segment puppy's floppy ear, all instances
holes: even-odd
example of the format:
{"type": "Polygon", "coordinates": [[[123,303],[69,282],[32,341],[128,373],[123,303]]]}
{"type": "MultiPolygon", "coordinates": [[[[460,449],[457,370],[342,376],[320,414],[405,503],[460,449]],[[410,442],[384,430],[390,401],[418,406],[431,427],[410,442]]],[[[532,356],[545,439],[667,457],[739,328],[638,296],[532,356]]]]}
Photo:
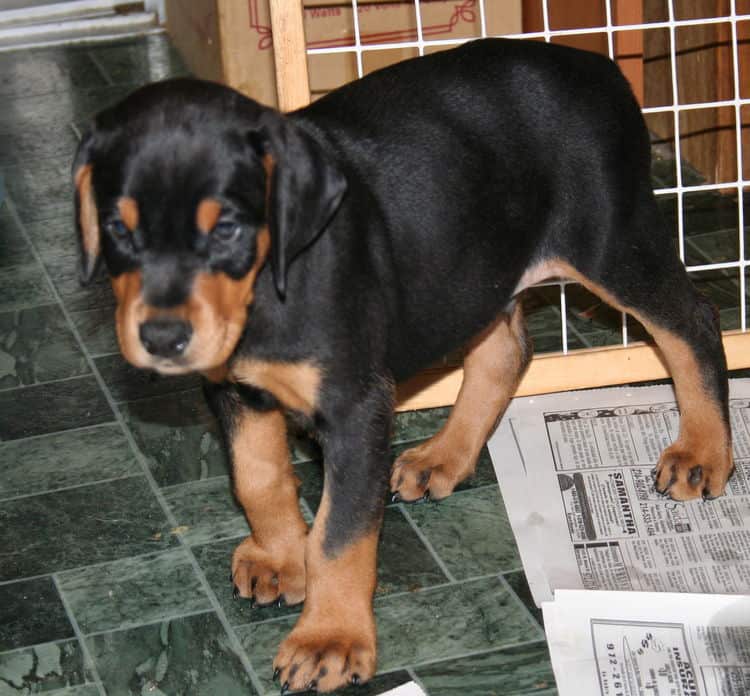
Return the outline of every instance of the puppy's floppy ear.
{"type": "Polygon", "coordinates": [[[80,278],[82,284],[89,283],[98,269],[100,257],[101,245],[98,215],[93,186],[93,166],[92,162],[93,134],[89,132],[83,136],[76,153],[73,165],[73,176],[75,187],[75,206],[76,224],[79,235],[80,259],[81,259],[80,278]]]}
{"type": "Polygon", "coordinates": [[[268,214],[271,237],[271,263],[275,286],[281,298],[285,296],[287,270],[294,258],[318,237],[338,209],[347,187],[346,179],[334,162],[313,138],[280,114],[269,110],[262,119],[263,161],[271,183],[268,195],[268,214]]]}

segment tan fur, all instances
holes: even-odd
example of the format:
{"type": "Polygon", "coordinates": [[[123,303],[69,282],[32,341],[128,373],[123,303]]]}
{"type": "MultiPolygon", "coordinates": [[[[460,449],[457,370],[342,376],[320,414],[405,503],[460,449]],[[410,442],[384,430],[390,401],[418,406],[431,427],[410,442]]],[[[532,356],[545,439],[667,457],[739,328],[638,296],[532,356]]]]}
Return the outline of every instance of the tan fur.
{"type": "Polygon", "coordinates": [[[448,496],[457,484],[473,472],[477,458],[489,435],[510,401],[530,356],[520,304],[516,305],[510,316],[504,314],[473,340],[464,361],[464,378],[455,404],[443,429],[427,442],[403,453],[394,464],[390,488],[406,501],[421,498],[429,488],[431,498],[438,499],[448,496]]]}
{"type": "Polygon", "coordinates": [[[205,234],[210,233],[216,225],[221,213],[222,207],[220,202],[214,199],[206,198],[201,201],[197,208],[196,217],[196,225],[199,230],[205,234]]]}
{"type": "Polygon", "coordinates": [[[142,274],[137,270],[111,277],[111,283],[117,302],[117,308],[115,314],[116,332],[121,351],[126,359],[134,363],[137,355],[146,353],[141,344],[138,331],[139,319],[142,314],[142,303],[140,299],[142,286],[142,274]]]}
{"type": "Polygon", "coordinates": [[[664,490],[670,483],[672,476],[676,479],[669,488],[669,496],[677,500],[686,500],[700,496],[706,486],[713,497],[724,493],[726,481],[732,469],[732,452],[730,436],[719,405],[706,391],[702,382],[700,368],[693,352],[685,342],[667,331],[658,328],[639,318],[655,340],[663,354],[674,381],[676,395],[680,410],[680,430],[678,440],[664,451],[660,459],[656,484],[659,490],[664,490]],[[697,484],[690,484],[689,478],[691,469],[699,464],[703,468],[703,475],[697,484]]]}
{"type": "Polygon", "coordinates": [[[249,272],[240,280],[235,280],[222,273],[202,273],[197,275],[190,297],[185,305],[168,309],[160,309],[146,305],[140,293],[141,285],[139,272],[136,292],[132,280],[123,279],[134,274],[123,274],[111,280],[118,300],[117,317],[121,351],[128,361],[139,367],[155,368],[154,358],[140,345],[139,326],[143,321],[159,317],[171,317],[190,322],[194,336],[180,362],[160,361],[158,365],[159,372],[179,374],[191,371],[211,372],[222,367],[234,349],[246,323],[248,305],[252,303],[255,280],[267,257],[270,246],[270,233],[266,227],[258,232],[256,260],[249,272]],[[118,286],[124,291],[118,293],[118,286]]]}
{"type": "Polygon", "coordinates": [[[664,490],[674,478],[669,490],[670,496],[677,500],[685,500],[701,496],[706,485],[712,496],[723,494],[726,480],[732,468],[731,437],[723,417],[720,405],[706,390],[702,382],[700,367],[692,350],[684,340],[652,322],[646,317],[624,305],[605,289],[584,276],[563,260],[553,259],[537,265],[525,273],[518,290],[552,276],[567,278],[577,281],[612,307],[630,314],[642,324],[654,339],[663,356],[674,382],[680,413],[680,432],[677,441],[663,452],[657,467],[657,489],[664,490]],[[702,466],[703,476],[697,484],[691,484],[687,479],[695,466],[702,466]]]}
{"type": "Polygon", "coordinates": [[[122,197],[118,200],[117,205],[122,221],[130,232],[134,232],[138,228],[139,220],[139,211],[137,203],[132,197],[122,197]]]}
{"type": "Polygon", "coordinates": [[[97,258],[100,252],[100,236],[98,218],[98,213],[95,201],[92,183],[93,170],[91,165],[87,164],[80,167],[75,174],[74,179],[80,202],[79,222],[82,236],[82,246],[89,258],[97,258]]]}
{"type": "Polygon", "coordinates": [[[270,185],[272,177],[276,164],[274,157],[269,153],[268,153],[263,156],[262,161],[263,166],[266,176],[266,192],[268,196],[270,193],[270,185]]]}
{"type": "Polygon", "coordinates": [[[297,492],[299,484],[289,460],[284,416],[280,411],[258,412],[244,410],[233,434],[231,443],[236,497],[243,507],[253,533],[237,547],[233,557],[232,569],[234,582],[242,596],[248,597],[254,594],[260,604],[272,602],[282,595],[288,604],[297,604],[305,599],[305,542],[307,527],[299,508],[297,492]],[[257,579],[253,593],[253,578],[257,579]]]}
{"type": "Polygon", "coordinates": [[[216,367],[202,371],[201,374],[204,378],[213,383],[220,383],[224,381],[228,378],[228,368],[226,362],[216,367]]]}
{"type": "Polygon", "coordinates": [[[252,359],[240,358],[230,366],[230,379],[266,390],[273,394],[285,407],[310,415],[314,412],[318,401],[318,393],[321,381],[321,373],[318,367],[308,362],[294,363],[275,362],[252,359]]]}
{"type": "Polygon", "coordinates": [[[301,616],[291,633],[283,642],[274,661],[274,667],[280,670],[279,680],[281,684],[288,682],[291,690],[304,689],[311,680],[316,680],[318,691],[328,691],[350,681],[355,674],[363,681],[374,675],[376,660],[376,632],[372,606],[372,600],[376,584],[376,557],[378,534],[376,530],[359,538],[334,557],[326,556],[323,545],[330,506],[328,497],[325,492],[306,546],[307,581],[305,605],[301,616]]]}

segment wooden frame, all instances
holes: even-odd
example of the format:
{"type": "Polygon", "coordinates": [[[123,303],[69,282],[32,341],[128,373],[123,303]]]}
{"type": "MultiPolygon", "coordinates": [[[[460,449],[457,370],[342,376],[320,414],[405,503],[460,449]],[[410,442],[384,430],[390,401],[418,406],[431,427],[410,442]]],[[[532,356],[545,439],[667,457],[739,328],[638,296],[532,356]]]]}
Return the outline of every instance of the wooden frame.
{"type": "Polygon", "coordinates": [[[274,53],[279,109],[284,112],[303,107],[310,103],[310,94],[303,20],[302,0],[268,0],[274,41],[274,53]]]}
{"type": "MultiPolygon", "coordinates": [[[[669,374],[659,351],[652,345],[640,342],[624,347],[610,347],[574,350],[566,354],[556,353],[542,354],[533,358],[516,392],[516,396],[528,396],[561,391],[612,386],[650,380],[669,378],[669,374]]],[[[437,368],[424,371],[398,387],[398,410],[409,410],[449,405],[455,402],[463,377],[462,368],[446,369],[437,368]]],[[[722,334],[729,370],[750,367],[750,332],[732,331],[722,334]]]]}
{"type": "MultiPolygon", "coordinates": [[[[519,396],[623,384],[670,377],[659,353],[653,346],[642,343],[636,343],[628,346],[576,350],[566,353],[543,354],[534,357],[517,390],[519,396]]],[[[303,20],[302,1],[269,0],[274,36],[274,49],[280,110],[287,111],[302,107],[310,102],[303,20]]],[[[397,410],[407,410],[450,405],[454,403],[460,387],[463,375],[461,368],[435,368],[423,372],[399,386],[397,410]]],[[[729,369],[750,368],[750,333],[734,331],[724,333],[724,342],[729,369]]]]}

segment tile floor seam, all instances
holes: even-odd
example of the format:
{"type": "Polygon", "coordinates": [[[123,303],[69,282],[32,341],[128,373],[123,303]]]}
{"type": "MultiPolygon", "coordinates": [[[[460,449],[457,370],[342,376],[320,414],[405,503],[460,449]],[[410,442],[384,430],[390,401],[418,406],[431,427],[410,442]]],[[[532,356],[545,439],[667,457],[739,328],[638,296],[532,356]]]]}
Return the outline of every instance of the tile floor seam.
{"type": "MultiPolygon", "coordinates": [[[[37,305],[34,307],[35,309],[52,308],[59,309],[58,303],[52,297],[52,301],[45,303],[47,304],[37,305]]],[[[0,314],[6,314],[15,313],[17,310],[1,310],[0,314]]],[[[9,268],[13,266],[7,266],[4,268],[9,268]]],[[[25,264],[15,264],[18,265],[27,265],[25,264]]]]}
{"type": "Polygon", "coordinates": [[[54,645],[72,642],[78,642],[77,636],[72,636],[67,638],[63,638],[41,642],[0,651],[0,657],[27,650],[31,650],[37,648],[49,645],[54,645]]]}
{"type": "Polygon", "coordinates": [[[142,472],[138,471],[136,472],[110,478],[92,481],[41,491],[37,491],[30,493],[4,498],[0,497],[0,504],[33,497],[37,496],[50,495],[85,487],[122,480],[139,476],[143,476],[142,472]]]}
{"type": "MultiPolygon", "coordinates": [[[[90,354],[93,359],[106,358],[115,356],[120,355],[119,351],[102,352],[90,351],[90,354]]],[[[78,311],[88,311],[86,310],[75,310],[78,311]]]]}
{"type": "Polygon", "coordinates": [[[518,567],[507,570],[504,570],[500,573],[503,575],[508,575],[513,573],[522,572],[525,576],[525,571],[522,565],[518,567]]]}
{"type": "Polygon", "coordinates": [[[119,633],[151,626],[155,626],[168,622],[176,621],[197,616],[215,614],[213,607],[208,607],[203,609],[172,616],[172,615],[139,623],[134,623],[130,625],[114,628],[99,630],[81,634],[86,638],[93,638],[105,635],[119,633]]]}
{"type": "MultiPolygon", "coordinates": [[[[40,304],[32,302],[28,304],[22,303],[15,305],[15,304],[9,308],[1,310],[3,313],[10,312],[22,311],[31,309],[35,309],[39,307],[49,305],[48,299],[40,304]]],[[[9,266],[4,269],[0,269],[0,276],[2,273],[2,271],[15,268],[13,266],[9,266]]]]}
{"type": "MultiPolygon", "coordinates": [[[[135,439],[94,361],[88,351],[77,328],[72,321],[69,310],[64,304],[46,268],[41,262],[39,252],[20,217],[11,197],[7,197],[6,202],[9,211],[19,229],[29,245],[37,262],[42,265],[43,274],[53,296],[60,305],[64,316],[70,327],[72,332],[89,364],[96,381],[115,417],[137,461],[141,467],[148,483],[167,521],[174,527],[178,526],[178,522],[156,482],[147,462],[137,446],[135,439]]],[[[228,637],[231,646],[251,680],[253,687],[262,694],[262,683],[257,674],[239,639],[228,620],[204,573],[187,542],[178,534],[178,543],[187,551],[193,570],[207,594],[217,616],[228,637]]]]}
{"type": "Polygon", "coordinates": [[[86,50],[85,55],[87,56],[106,83],[105,87],[111,87],[115,84],[113,80],[104,67],[99,59],[92,50],[86,50]]]}
{"type": "Polygon", "coordinates": [[[161,490],[166,493],[170,493],[175,490],[194,485],[196,485],[208,482],[217,482],[221,479],[226,480],[228,483],[231,479],[229,474],[218,474],[213,476],[191,480],[160,487],[161,490]]]}
{"type": "Polygon", "coordinates": [[[16,390],[27,389],[63,383],[79,379],[84,379],[91,376],[91,371],[83,374],[74,375],[57,379],[49,380],[27,384],[22,384],[9,387],[0,387],[0,394],[7,393],[16,390]]]}
{"type": "Polygon", "coordinates": [[[404,669],[409,675],[414,682],[420,687],[426,696],[429,696],[429,692],[421,680],[416,674],[413,667],[408,667],[404,669]]]}
{"type": "MultiPolygon", "coordinates": [[[[176,396],[201,389],[200,384],[195,385],[195,386],[166,391],[162,393],[153,394],[136,398],[132,398],[117,400],[112,395],[112,402],[117,405],[136,404],[149,399],[156,399],[171,396],[176,396]]],[[[87,350],[87,355],[94,363],[95,360],[87,350]]],[[[110,355],[119,355],[119,353],[114,353],[110,355]]]]}
{"type": "MultiPolygon", "coordinates": [[[[497,578],[498,573],[491,573],[485,575],[475,576],[466,579],[450,581],[416,589],[409,589],[378,596],[374,605],[376,609],[380,603],[384,603],[390,600],[406,596],[413,596],[432,591],[456,587],[473,582],[477,582],[493,578],[497,578]]],[[[235,625],[235,628],[245,628],[262,624],[267,624],[281,622],[289,618],[290,615],[283,615],[255,621],[250,621],[235,625]]]]}
{"type": "Polygon", "coordinates": [[[396,506],[401,512],[427,550],[429,552],[451,584],[456,583],[457,581],[430,541],[418,526],[406,509],[404,504],[401,503],[396,506]]]}
{"type": "MultiPolygon", "coordinates": [[[[170,553],[179,550],[185,550],[180,546],[169,549],[156,551],[150,551],[134,555],[111,560],[101,561],[96,563],[68,568],[61,570],[55,571],[54,574],[63,575],[72,572],[82,571],[107,565],[121,561],[144,559],[153,556],[170,553]]],[[[53,573],[46,573],[36,575],[19,577],[13,579],[0,581],[0,587],[28,581],[49,578],[53,573]]]]}
{"type": "MultiPolygon", "coordinates": [[[[539,644],[547,645],[546,637],[541,639],[533,639],[511,643],[505,645],[460,653],[446,657],[442,657],[431,660],[426,660],[412,665],[410,669],[418,670],[419,668],[443,663],[447,663],[495,653],[539,644]]],[[[393,670],[405,669],[404,667],[400,667],[393,670]]]]}
{"type": "Polygon", "coordinates": [[[516,602],[522,609],[522,610],[537,629],[538,628],[542,632],[542,636],[546,636],[544,629],[540,622],[532,613],[504,576],[501,572],[497,577],[510,593],[516,602]]]}
{"type": "Polygon", "coordinates": [[[238,534],[234,534],[227,536],[211,537],[213,538],[193,543],[185,542],[192,552],[193,547],[198,548],[210,545],[217,544],[237,539],[244,539],[249,535],[245,533],[240,533],[238,534]]]}
{"type": "Polygon", "coordinates": [[[8,446],[26,442],[43,438],[50,438],[57,435],[78,432],[85,430],[104,427],[118,427],[117,421],[112,420],[100,423],[96,423],[88,425],[79,426],[62,430],[58,430],[51,432],[40,433],[12,440],[0,441],[0,453],[8,446]]]}
{"type": "Polygon", "coordinates": [[[59,583],[55,573],[50,576],[64,609],[73,629],[75,636],[79,643],[83,654],[85,669],[90,671],[94,677],[97,688],[101,696],[107,696],[106,692],[103,687],[103,682],[99,673],[98,669],[77,621],[59,583]]]}
{"type": "Polygon", "coordinates": [[[18,577],[8,580],[0,580],[0,588],[17,583],[37,580],[51,577],[51,573],[44,573],[40,574],[28,576],[18,577]]]}

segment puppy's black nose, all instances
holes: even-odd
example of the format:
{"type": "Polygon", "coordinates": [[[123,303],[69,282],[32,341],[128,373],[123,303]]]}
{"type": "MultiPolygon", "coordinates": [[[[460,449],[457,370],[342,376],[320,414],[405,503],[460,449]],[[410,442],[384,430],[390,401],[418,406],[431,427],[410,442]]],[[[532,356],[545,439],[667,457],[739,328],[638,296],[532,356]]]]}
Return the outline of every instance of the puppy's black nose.
{"type": "Polygon", "coordinates": [[[145,349],[154,356],[167,358],[179,356],[185,351],[192,335],[192,328],[190,324],[181,320],[160,318],[144,322],[140,325],[139,332],[140,339],[145,349]]]}

